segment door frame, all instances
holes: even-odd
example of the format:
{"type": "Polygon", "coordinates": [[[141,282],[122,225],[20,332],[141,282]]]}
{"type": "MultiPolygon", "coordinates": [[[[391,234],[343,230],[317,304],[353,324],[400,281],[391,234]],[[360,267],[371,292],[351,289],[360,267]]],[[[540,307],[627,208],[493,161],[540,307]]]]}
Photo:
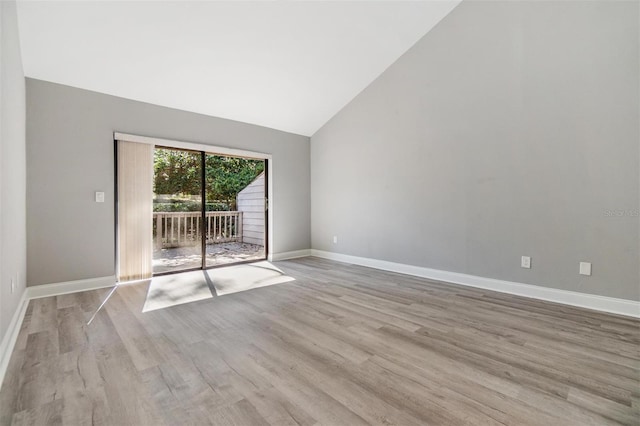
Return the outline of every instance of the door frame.
{"type": "MultiPolygon", "coordinates": [[[[174,140],[113,132],[114,146],[117,140],[126,140],[130,142],[143,143],[161,147],[203,152],[207,154],[240,157],[261,160],[265,161],[265,190],[266,194],[265,231],[265,257],[268,261],[272,261],[271,249],[273,245],[273,211],[274,207],[272,182],[273,176],[273,160],[271,154],[208,144],[174,140]]],[[[259,261],[260,260],[251,260],[219,265],[206,266],[206,246],[202,256],[202,268],[194,268],[177,271],[152,274],[156,276],[199,270],[206,270],[215,268],[259,261]]],[[[116,219],[114,233],[117,240],[117,166],[115,171],[116,187],[116,219]]],[[[205,209],[205,199],[203,194],[202,203],[202,209],[205,209]]],[[[117,267],[118,253],[116,253],[115,260],[117,267]]],[[[201,174],[205,173],[204,167],[201,167],[201,174]]],[[[205,193],[204,179],[202,189],[205,193]]],[[[202,241],[205,246],[204,237],[202,241]]]]}

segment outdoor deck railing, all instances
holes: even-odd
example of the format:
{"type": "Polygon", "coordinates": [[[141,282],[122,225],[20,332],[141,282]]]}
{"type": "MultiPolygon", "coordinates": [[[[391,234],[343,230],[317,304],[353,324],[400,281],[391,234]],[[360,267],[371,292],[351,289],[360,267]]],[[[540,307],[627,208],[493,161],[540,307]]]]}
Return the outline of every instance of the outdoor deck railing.
{"type": "Polygon", "coordinates": [[[204,226],[200,223],[202,219],[200,212],[153,212],[153,228],[155,245],[157,249],[166,248],[171,248],[197,245],[201,240],[201,233],[204,228],[207,244],[213,244],[227,242],[242,242],[242,211],[215,211],[206,212],[204,226]]]}

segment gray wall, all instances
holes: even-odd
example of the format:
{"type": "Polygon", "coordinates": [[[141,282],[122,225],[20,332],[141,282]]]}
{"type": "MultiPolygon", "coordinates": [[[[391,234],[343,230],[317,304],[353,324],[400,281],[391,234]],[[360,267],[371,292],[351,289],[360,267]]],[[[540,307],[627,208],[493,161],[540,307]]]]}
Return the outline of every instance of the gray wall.
{"type": "Polygon", "coordinates": [[[114,275],[114,174],[113,131],[256,151],[272,154],[273,186],[273,254],[310,248],[309,138],[252,125],[166,108],[27,78],[27,247],[29,259],[27,278],[29,286],[114,275]],[[94,191],[106,191],[106,203],[94,203],[94,191]]]}
{"type": "Polygon", "coordinates": [[[316,249],[581,292],[640,301],[639,244],[639,65],[638,2],[487,2],[465,1],[311,138],[312,247],[316,249]],[[578,261],[593,261],[592,277],[578,275],[578,261]],[[520,269],[520,255],[532,255],[532,270],[520,269]],[[332,244],[332,235],[338,235],[338,244],[332,244]]]}
{"type": "Polygon", "coordinates": [[[25,159],[25,82],[22,65],[17,25],[16,5],[14,1],[0,1],[0,134],[0,341],[4,337],[12,317],[16,311],[21,297],[25,289],[26,265],[26,226],[25,177],[26,170],[25,159]],[[11,292],[11,279],[16,281],[15,290],[11,292]]]}

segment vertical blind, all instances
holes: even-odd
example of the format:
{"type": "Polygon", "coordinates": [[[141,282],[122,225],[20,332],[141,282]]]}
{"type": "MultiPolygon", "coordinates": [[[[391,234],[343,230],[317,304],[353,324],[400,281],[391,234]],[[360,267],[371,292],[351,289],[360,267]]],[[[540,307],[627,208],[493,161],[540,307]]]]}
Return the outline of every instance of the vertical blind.
{"type": "Polygon", "coordinates": [[[152,277],[152,262],[153,250],[152,239],[153,199],[153,160],[154,146],[149,144],[128,142],[119,140],[117,144],[118,225],[117,252],[118,259],[117,274],[119,282],[147,279],[152,277]]]}

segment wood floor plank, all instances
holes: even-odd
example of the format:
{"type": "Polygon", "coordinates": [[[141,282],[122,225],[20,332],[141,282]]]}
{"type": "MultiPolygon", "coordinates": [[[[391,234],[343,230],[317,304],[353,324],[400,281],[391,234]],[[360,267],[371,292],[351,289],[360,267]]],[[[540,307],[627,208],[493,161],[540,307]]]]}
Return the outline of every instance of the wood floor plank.
{"type": "Polygon", "coordinates": [[[62,425],[62,412],[64,405],[63,400],[59,399],[45,403],[33,408],[15,413],[13,417],[13,425],[35,426],[44,424],[49,425],[62,425]]]}
{"type": "Polygon", "coordinates": [[[110,290],[106,289],[33,300],[29,303],[0,394],[0,425],[250,425],[504,425],[640,425],[640,320],[372,269],[310,257],[275,263],[294,281],[143,313],[149,283],[119,287],[90,325],[86,324],[110,290]]]}

